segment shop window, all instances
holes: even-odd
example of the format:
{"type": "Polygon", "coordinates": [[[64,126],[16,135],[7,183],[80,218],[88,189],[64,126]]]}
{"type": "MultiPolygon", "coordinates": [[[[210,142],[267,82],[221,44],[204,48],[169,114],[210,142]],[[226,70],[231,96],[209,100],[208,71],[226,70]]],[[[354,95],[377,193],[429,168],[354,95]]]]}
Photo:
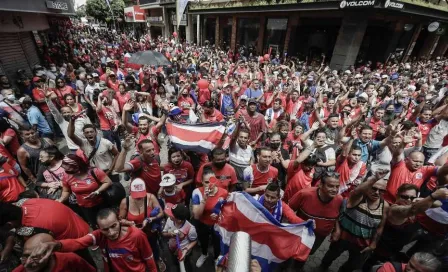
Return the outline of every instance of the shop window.
{"type": "Polygon", "coordinates": [[[268,52],[271,47],[271,54],[282,53],[286,36],[288,19],[272,18],[268,18],[266,25],[264,43],[264,52],[268,52]]]}
{"type": "Polygon", "coordinates": [[[256,48],[258,41],[259,36],[260,20],[259,18],[243,18],[238,20],[237,42],[240,46],[243,45],[247,47],[248,48],[256,48]]]}

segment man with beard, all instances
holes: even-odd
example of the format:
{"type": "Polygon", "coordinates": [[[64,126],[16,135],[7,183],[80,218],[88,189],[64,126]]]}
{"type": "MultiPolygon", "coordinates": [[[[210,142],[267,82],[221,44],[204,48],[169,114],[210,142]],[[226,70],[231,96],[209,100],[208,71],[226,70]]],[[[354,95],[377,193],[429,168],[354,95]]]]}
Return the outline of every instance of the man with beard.
{"type": "Polygon", "coordinates": [[[244,180],[244,174],[243,176],[244,169],[250,166],[254,159],[253,156],[253,151],[252,147],[248,145],[249,137],[249,131],[246,129],[241,129],[241,124],[239,121],[236,128],[231,137],[229,148],[229,163],[235,170],[238,182],[237,186],[237,190],[240,191],[242,190],[242,184],[244,180]]]}
{"type": "Polygon", "coordinates": [[[381,235],[385,225],[389,209],[389,205],[382,197],[383,192],[385,192],[386,182],[383,178],[388,171],[379,171],[355,188],[350,195],[343,207],[339,221],[341,232],[340,237],[334,237],[329,249],[322,260],[320,267],[321,271],[326,271],[331,265],[334,260],[347,250],[349,251],[349,259],[340,267],[339,271],[351,271],[359,269],[363,266],[367,254],[374,250],[381,235]]]}
{"type": "Polygon", "coordinates": [[[258,202],[263,205],[263,207],[267,209],[275,219],[279,222],[283,222],[283,219],[286,219],[287,222],[291,224],[296,224],[304,222],[304,220],[296,215],[292,209],[286,203],[281,200],[281,196],[280,194],[281,190],[280,186],[276,183],[271,183],[266,186],[265,193],[258,198],[258,202]]]}
{"type": "Polygon", "coordinates": [[[119,153],[115,145],[107,139],[99,137],[95,126],[91,124],[85,124],[82,129],[84,138],[81,138],[75,134],[75,128],[76,118],[69,118],[69,122],[67,132],[68,138],[72,140],[84,153],[86,159],[91,167],[97,167],[105,172],[113,182],[119,182],[119,175],[113,172],[119,153]]]}
{"type": "Polygon", "coordinates": [[[160,158],[155,153],[155,147],[151,140],[145,139],[139,142],[138,147],[141,155],[125,163],[126,159],[127,153],[133,144],[134,139],[133,135],[128,135],[123,144],[123,148],[118,157],[115,167],[115,171],[120,173],[123,172],[130,172],[133,178],[141,178],[145,183],[147,192],[148,192],[157,196],[160,188],[161,173],[160,158]]]}
{"type": "Polygon", "coordinates": [[[74,132],[76,136],[80,139],[84,140],[85,138],[83,134],[83,127],[87,124],[91,124],[90,119],[83,113],[84,111],[77,115],[73,117],[73,109],[68,106],[61,107],[61,111],[60,112],[54,104],[53,101],[47,98],[46,101],[51,113],[53,114],[55,122],[58,124],[67,142],[68,147],[72,152],[76,152],[79,148],[68,135],[68,129],[71,118],[75,118],[74,123],[74,128],[75,126],[74,132]]]}
{"type": "Polygon", "coordinates": [[[128,131],[136,136],[136,153],[139,154],[139,149],[138,147],[140,142],[146,139],[150,140],[153,144],[155,149],[154,151],[157,156],[160,152],[160,147],[157,141],[157,137],[166,121],[166,112],[162,111],[163,115],[160,119],[155,117],[144,114],[138,118],[138,127],[133,125],[128,122],[128,116],[130,111],[134,109],[135,102],[129,100],[123,107],[122,119],[122,123],[126,125],[128,131]],[[151,122],[151,120],[158,122],[154,126],[151,122]]]}
{"type": "Polygon", "coordinates": [[[157,268],[152,253],[146,234],[136,227],[131,227],[121,225],[117,215],[112,209],[104,209],[98,212],[97,218],[97,222],[99,229],[82,237],[75,239],[67,239],[43,243],[36,247],[28,258],[25,267],[38,259],[40,263],[47,261],[54,251],[67,252],[71,252],[97,245],[102,249],[104,262],[105,271],[145,271],[156,272],[157,268]]]}
{"type": "Polygon", "coordinates": [[[213,149],[211,154],[212,160],[211,162],[202,165],[199,169],[196,176],[196,184],[198,188],[201,184],[201,179],[203,171],[205,167],[210,167],[215,174],[216,178],[218,181],[217,186],[231,192],[235,190],[237,182],[237,178],[235,170],[233,167],[226,162],[226,151],[223,149],[218,147],[213,149]]]}
{"type": "Polygon", "coordinates": [[[261,141],[262,137],[267,130],[266,122],[265,122],[263,114],[257,112],[257,101],[254,99],[249,99],[247,110],[238,112],[235,117],[239,118],[240,115],[244,117],[244,119],[247,123],[249,125],[248,129],[250,130],[250,140],[249,145],[254,147],[261,141]]]}
{"type": "Polygon", "coordinates": [[[22,257],[20,259],[22,264],[13,270],[13,272],[49,272],[72,271],[94,272],[97,270],[86,261],[77,255],[73,253],[64,253],[56,252],[47,259],[43,261],[33,259],[28,261],[28,258],[32,253],[39,245],[43,243],[54,242],[53,236],[44,233],[40,233],[33,236],[26,241],[24,245],[22,257]]]}
{"type": "Polygon", "coordinates": [[[259,153],[257,157],[258,162],[255,164],[253,164],[245,169],[243,174],[244,178],[244,184],[243,184],[245,192],[246,192],[252,195],[263,194],[268,184],[272,182],[277,179],[278,175],[278,171],[275,167],[271,166],[272,158],[272,152],[270,148],[261,147],[259,153]]]}
{"type": "Polygon", "coordinates": [[[51,140],[44,138],[39,138],[34,128],[28,126],[21,129],[21,138],[25,141],[22,145],[17,152],[17,157],[21,168],[23,173],[27,176],[30,181],[34,183],[37,181],[35,176],[38,172],[40,165],[39,155],[41,150],[46,147],[54,144],[51,140]]]}

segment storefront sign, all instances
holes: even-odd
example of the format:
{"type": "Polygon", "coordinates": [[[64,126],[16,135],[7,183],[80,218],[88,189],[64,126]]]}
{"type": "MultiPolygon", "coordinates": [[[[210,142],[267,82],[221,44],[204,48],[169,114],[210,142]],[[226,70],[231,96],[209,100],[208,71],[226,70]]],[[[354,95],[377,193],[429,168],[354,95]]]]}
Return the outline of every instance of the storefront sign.
{"type": "Polygon", "coordinates": [[[429,25],[428,26],[428,30],[429,32],[433,32],[437,30],[438,29],[440,25],[439,22],[433,22],[429,25]]]}
{"type": "Polygon", "coordinates": [[[124,8],[124,13],[125,21],[133,23],[134,22],[146,22],[146,15],[144,10],[139,7],[141,6],[135,5],[137,6],[133,6],[124,8]]]}
{"type": "MultiPolygon", "coordinates": [[[[187,26],[187,18],[186,14],[183,14],[181,18],[181,20],[179,24],[179,25],[183,26],[187,26]]],[[[172,14],[171,18],[172,18],[173,25],[177,25],[176,14],[172,14]]]]}
{"type": "Polygon", "coordinates": [[[161,16],[153,16],[151,17],[147,17],[147,22],[154,23],[163,23],[163,17],[161,16]]]}
{"type": "Polygon", "coordinates": [[[340,3],[340,7],[341,9],[346,8],[358,8],[373,7],[375,4],[375,0],[344,0],[340,3]]]}
{"type": "Polygon", "coordinates": [[[404,8],[404,4],[402,3],[397,2],[388,0],[386,0],[385,4],[384,5],[385,8],[400,9],[400,10],[404,8]]]}
{"type": "Polygon", "coordinates": [[[69,8],[67,3],[65,2],[57,1],[53,1],[47,0],[46,3],[47,8],[52,9],[60,10],[64,10],[67,11],[69,8]]]}

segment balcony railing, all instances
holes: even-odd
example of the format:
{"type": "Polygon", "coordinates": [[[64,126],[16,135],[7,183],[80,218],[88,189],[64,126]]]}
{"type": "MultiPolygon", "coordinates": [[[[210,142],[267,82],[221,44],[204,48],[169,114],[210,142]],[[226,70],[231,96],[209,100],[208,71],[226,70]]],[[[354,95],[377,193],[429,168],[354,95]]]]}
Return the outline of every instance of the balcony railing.
{"type": "Polygon", "coordinates": [[[161,1],[157,0],[140,0],[139,3],[140,5],[153,4],[157,4],[161,1]]]}
{"type": "Polygon", "coordinates": [[[444,11],[448,11],[448,3],[444,0],[398,0],[401,2],[407,3],[411,4],[425,7],[429,8],[436,9],[444,11]]]}

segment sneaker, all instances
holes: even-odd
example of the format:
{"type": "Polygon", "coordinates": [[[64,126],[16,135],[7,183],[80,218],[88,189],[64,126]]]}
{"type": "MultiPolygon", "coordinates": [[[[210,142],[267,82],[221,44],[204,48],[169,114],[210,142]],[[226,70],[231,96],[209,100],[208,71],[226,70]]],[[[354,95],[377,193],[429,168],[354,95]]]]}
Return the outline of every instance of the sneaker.
{"type": "Polygon", "coordinates": [[[209,255],[205,255],[201,254],[201,255],[198,259],[196,263],[196,267],[199,268],[203,265],[208,256],[209,255]]]}

